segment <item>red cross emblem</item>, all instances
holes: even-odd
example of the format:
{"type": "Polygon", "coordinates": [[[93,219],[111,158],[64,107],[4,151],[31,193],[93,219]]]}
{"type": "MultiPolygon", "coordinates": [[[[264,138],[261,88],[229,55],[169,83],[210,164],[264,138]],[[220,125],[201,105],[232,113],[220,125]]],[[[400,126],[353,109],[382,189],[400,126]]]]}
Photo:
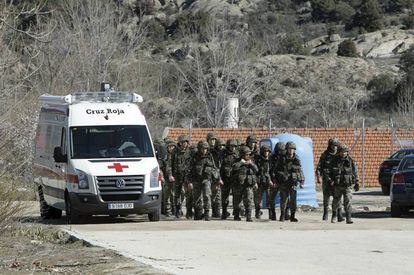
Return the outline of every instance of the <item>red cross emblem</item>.
{"type": "Polygon", "coordinates": [[[130,167],[126,165],[122,165],[119,163],[115,163],[111,166],[108,166],[109,169],[115,169],[116,172],[123,172],[124,167],[125,168],[129,168],[130,167]]]}

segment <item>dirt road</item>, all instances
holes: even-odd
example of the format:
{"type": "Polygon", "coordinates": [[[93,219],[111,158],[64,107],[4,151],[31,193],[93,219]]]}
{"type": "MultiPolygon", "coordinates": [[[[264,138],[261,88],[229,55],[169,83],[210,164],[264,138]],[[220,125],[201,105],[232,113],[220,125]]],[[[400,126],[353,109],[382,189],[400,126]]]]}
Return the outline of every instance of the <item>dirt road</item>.
{"type": "Polygon", "coordinates": [[[321,211],[312,211],[299,213],[300,222],[296,224],[288,222],[282,223],[263,219],[252,223],[214,220],[210,221],[167,220],[156,223],[147,222],[146,217],[119,218],[93,217],[90,224],[66,226],[62,223],[61,227],[94,244],[115,250],[131,258],[175,274],[281,274],[412,274],[414,269],[414,237],[414,212],[407,217],[398,219],[391,218],[387,209],[390,199],[381,195],[378,189],[369,189],[354,195],[355,214],[353,226],[342,223],[333,224],[321,221],[321,211]]]}

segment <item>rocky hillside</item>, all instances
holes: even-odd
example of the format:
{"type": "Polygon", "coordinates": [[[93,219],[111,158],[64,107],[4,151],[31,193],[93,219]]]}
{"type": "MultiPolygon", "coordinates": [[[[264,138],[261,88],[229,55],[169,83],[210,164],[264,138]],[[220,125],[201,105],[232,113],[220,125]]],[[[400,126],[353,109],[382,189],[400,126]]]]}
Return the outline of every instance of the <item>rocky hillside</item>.
{"type": "Polygon", "coordinates": [[[11,5],[0,4],[0,100],[1,104],[0,151],[4,157],[0,161],[0,173],[7,173],[13,166],[23,174],[30,170],[30,158],[26,158],[33,139],[38,104],[35,99],[41,93],[65,94],[80,90],[89,91],[97,90],[101,81],[112,82],[116,89],[137,91],[144,96],[143,108],[154,135],[160,135],[165,127],[186,127],[191,122],[194,127],[223,127],[224,123],[226,98],[237,97],[240,101],[240,127],[266,127],[271,119],[276,127],[348,127],[361,126],[363,118],[370,127],[388,126],[390,117],[399,125],[412,127],[414,114],[413,102],[414,72],[414,31],[413,0],[185,0],[100,0],[38,1],[14,1],[11,5]],[[15,164],[24,160],[23,166],[15,164]]]}

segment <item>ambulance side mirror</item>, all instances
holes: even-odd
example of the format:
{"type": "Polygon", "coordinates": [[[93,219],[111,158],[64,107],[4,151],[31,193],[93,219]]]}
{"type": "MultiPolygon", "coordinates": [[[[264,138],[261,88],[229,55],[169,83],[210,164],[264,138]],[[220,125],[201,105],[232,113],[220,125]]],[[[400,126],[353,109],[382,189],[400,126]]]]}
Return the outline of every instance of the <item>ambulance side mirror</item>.
{"type": "Polygon", "coordinates": [[[54,154],[53,156],[56,163],[63,163],[67,162],[67,155],[63,155],[62,152],[62,150],[60,146],[54,148],[54,154]]]}

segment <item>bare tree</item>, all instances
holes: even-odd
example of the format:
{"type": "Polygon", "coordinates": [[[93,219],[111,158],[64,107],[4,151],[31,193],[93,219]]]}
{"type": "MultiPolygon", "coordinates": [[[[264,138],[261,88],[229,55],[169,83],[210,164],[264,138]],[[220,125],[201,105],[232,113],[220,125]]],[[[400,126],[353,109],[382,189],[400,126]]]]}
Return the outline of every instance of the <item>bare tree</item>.
{"type": "Polygon", "coordinates": [[[410,81],[406,81],[401,87],[398,92],[397,94],[397,98],[396,111],[398,115],[400,120],[406,125],[413,125],[414,123],[414,90],[413,83],[410,81]]]}
{"type": "Polygon", "coordinates": [[[193,117],[196,124],[200,126],[217,127],[223,127],[226,111],[227,98],[239,98],[240,102],[240,117],[241,121],[252,114],[260,111],[263,106],[264,102],[257,102],[255,97],[263,90],[265,86],[269,83],[270,79],[259,79],[249,62],[247,46],[248,35],[245,31],[238,32],[228,30],[223,23],[211,22],[208,27],[207,34],[208,46],[199,45],[192,48],[190,52],[190,57],[187,61],[175,63],[177,70],[185,84],[188,93],[194,96],[195,112],[193,117]]]}

